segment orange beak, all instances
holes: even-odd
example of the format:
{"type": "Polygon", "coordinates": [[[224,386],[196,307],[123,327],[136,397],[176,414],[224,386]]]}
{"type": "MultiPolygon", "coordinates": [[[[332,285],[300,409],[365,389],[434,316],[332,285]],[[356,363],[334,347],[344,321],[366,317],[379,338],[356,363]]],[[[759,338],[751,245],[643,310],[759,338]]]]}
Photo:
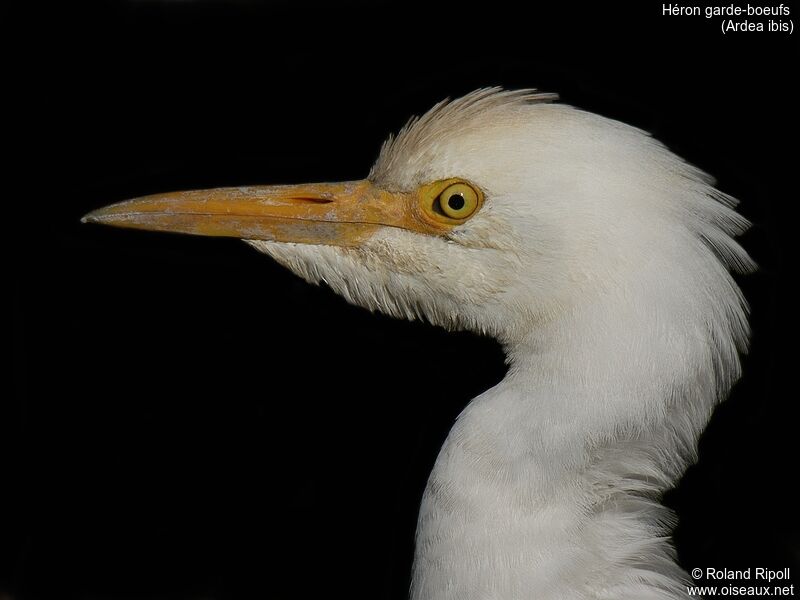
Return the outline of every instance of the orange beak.
{"type": "Polygon", "coordinates": [[[157,194],[118,203],[88,213],[81,221],[130,228],[211,236],[235,237],[244,239],[344,246],[357,246],[382,228],[393,227],[426,234],[442,235],[452,228],[429,217],[421,207],[418,193],[394,193],[377,187],[367,180],[341,183],[325,183],[283,186],[250,186],[157,194]]]}

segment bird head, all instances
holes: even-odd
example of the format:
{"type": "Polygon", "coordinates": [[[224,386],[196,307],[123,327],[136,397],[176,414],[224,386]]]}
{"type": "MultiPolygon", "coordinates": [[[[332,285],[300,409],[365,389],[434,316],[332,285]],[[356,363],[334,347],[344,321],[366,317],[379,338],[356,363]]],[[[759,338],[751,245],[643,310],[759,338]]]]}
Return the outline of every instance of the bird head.
{"type": "Polygon", "coordinates": [[[659,272],[669,278],[690,247],[705,256],[723,255],[744,262],[743,254],[727,234],[741,230],[745,224],[710,185],[710,180],[639,130],[553,101],[555,96],[530,90],[505,91],[494,88],[477,91],[454,101],[440,103],[385,142],[367,178],[361,181],[281,186],[254,186],[159,194],[118,203],[85,215],[85,221],[132,228],[241,238],[312,283],[324,282],[352,303],[402,318],[421,318],[448,328],[462,328],[492,335],[507,343],[520,338],[529,328],[554,317],[590,297],[622,292],[642,283],[637,274],[659,272]]]}

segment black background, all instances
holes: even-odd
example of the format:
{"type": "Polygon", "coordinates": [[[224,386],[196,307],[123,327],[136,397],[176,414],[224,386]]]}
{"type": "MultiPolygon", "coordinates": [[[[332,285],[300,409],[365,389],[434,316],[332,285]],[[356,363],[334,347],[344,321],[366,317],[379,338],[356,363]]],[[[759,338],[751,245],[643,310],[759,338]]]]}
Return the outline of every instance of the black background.
{"type": "Polygon", "coordinates": [[[21,36],[11,53],[6,128],[22,134],[8,139],[19,165],[6,174],[17,193],[8,199],[11,240],[13,402],[4,401],[0,587],[16,598],[251,598],[279,594],[312,599],[340,592],[352,598],[402,599],[408,587],[417,506],[429,470],[452,421],[469,399],[503,378],[503,352],[490,340],[382,317],[351,306],[326,289],[309,286],[240,242],[117,230],[78,224],[84,212],[122,199],[159,191],[226,185],[357,179],[365,176],[384,136],[439,100],[485,86],[534,87],[560,93],[562,101],[643,127],[719,180],[719,188],[743,200],[739,210],[756,224],[741,240],[762,268],[758,274],[738,278],[752,306],[753,344],[732,399],[720,406],[700,444],[700,459],[666,500],[681,518],[675,539],[684,567],[800,568],[796,508],[798,410],[791,336],[796,295],[791,289],[792,204],[796,202],[796,34],[720,34],[718,19],[661,17],[661,3],[463,4],[138,2],[42,8],[5,24],[21,36]]]}

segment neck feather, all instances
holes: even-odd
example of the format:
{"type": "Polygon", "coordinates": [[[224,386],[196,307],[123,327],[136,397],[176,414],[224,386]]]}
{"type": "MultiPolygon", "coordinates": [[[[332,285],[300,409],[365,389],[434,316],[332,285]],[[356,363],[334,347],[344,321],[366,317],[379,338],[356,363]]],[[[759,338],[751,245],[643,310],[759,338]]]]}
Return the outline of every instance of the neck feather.
{"type": "Polygon", "coordinates": [[[469,600],[481,598],[569,598],[662,599],[686,597],[685,574],[676,566],[668,536],[673,524],[672,514],[658,503],[660,495],[677,480],[694,456],[697,439],[716,402],[739,372],[735,352],[703,322],[678,321],[667,311],[684,309],[679,301],[660,304],[668,308],[643,311],[639,302],[625,302],[609,297],[582,304],[505,345],[511,367],[505,380],[471,402],[459,417],[440,453],[424,495],[419,520],[412,595],[413,600],[469,600]]]}

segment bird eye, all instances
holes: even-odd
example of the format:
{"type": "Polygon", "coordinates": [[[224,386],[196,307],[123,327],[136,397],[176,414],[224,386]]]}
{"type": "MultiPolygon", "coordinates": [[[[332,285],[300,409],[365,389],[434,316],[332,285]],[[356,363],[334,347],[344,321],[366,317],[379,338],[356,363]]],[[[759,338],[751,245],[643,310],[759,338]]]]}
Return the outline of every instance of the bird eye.
{"type": "Polygon", "coordinates": [[[438,198],[439,208],[444,215],[453,219],[464,219],[472,215],[478,207],[479,201],[477,192],[470,186],[464,183],[459,182],[450,185],[443,190],[438,198]]]}

